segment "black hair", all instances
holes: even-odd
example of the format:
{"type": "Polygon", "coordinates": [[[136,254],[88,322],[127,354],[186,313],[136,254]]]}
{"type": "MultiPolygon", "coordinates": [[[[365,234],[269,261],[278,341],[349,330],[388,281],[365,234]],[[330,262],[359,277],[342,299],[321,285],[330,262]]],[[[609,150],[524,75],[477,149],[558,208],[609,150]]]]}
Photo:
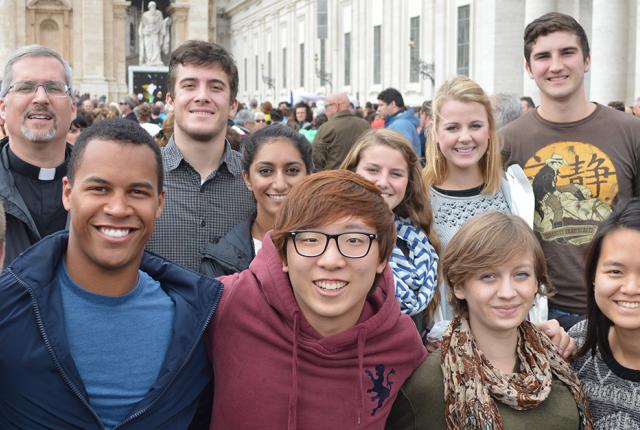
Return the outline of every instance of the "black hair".
{"type": "Polygon", "coordinates": [[[377,99],[382,101],[387,104],[391,104],[392,101],[395,102],[396,107],[400,109],[404,109],[405,105],[402,95],[397,89],[393,88],[388,88],[378,93],[377,99]]]}
{"type": "Polygon", "coordinates": [[[280,123],[284,119],[284,115],[280,109],[272,109],[270,112],[271,119],[272,123],[280,123]]]}
{"type": "Polygon", "coordinates": [[[278,124],[273,124],[257,131],[248,138],[244,145],[242,159],[244,172],[248,173],[256,153],[264,143],[272,139],[288,139],[293,144],[300,154],[308,174],[312,173],[314,169],[312,155],[312,149],[311,145],[303,135],[284,125],[278,124]]]}
{"type": "Polygon", "coordinates": [[[608,339],[609,328],[614,324],[598,307],[595,301],[594,283],[604,238],[610,233],[619,229],[628,229],[640,231],[640,198],[633,198],[619,203],[611,215],[599,225],[588,250],[585,262],[585,280],[588,300],[587,309],[587,327],[585,343],[576,354],[576,358],[584,355],[590,352],[593,357],[598,349],[603,353],[611,355],[611,351],[608,339]]]}
{"type": "Polygon", "coordinates": [[[71,126],[75,127],[77,129],[83,130],[87,128],[91,125],[91,121],[88,117],[81,113],[78,113],[75,119],[71,122],[71,126]]]}
{"type": "Polygon", "coordinates": [[[86,148],[91,141],[98,139],[111,141],[125,145],[129,144],[147,146],[153,151],[156,163],[158,190],[159,194],[163,188],[164,175],[161,152],[158,146],[148,132],[143,129],[138,123],[121,118],[113,118],[97,122],[82,132],[78,138],[74,146],[67,170],[67,176],[70,183],[73,184],[75,174],[79,167],[86,148]]]}
{"type": "Polygon", "coordinates": [[[531,108],[535,108],[536,107],[534,102],[532,98],[528,96],[523,96],[518,100],[523,101],[531,108]]]}

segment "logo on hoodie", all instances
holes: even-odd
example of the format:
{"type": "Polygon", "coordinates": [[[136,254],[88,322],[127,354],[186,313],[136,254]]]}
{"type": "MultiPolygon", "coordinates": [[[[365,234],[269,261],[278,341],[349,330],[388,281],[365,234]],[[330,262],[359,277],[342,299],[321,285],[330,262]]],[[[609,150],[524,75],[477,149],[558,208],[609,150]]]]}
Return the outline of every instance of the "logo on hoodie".
{"type": "Polygon", "coordinates": [[[372,410],[371,413],[372,417],[382,407],[384,403],[391,395],[391,388],[394,382],[390,380],[390,376],[396,373],[395,369],[392,369],[385,373],[385,366],[382,364],[378,364],[375,368],[376,375],[374,376],[371,371],[367,369],[365,371],[371,382],[371,388],[367,389],[367,393],[374,393],[370,400],[378,403],[372,410]]]}

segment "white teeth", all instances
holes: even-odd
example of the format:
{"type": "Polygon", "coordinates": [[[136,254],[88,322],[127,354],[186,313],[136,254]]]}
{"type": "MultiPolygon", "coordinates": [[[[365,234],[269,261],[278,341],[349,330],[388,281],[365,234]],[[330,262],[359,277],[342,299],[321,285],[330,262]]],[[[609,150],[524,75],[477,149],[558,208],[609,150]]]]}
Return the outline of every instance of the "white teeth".
{"type": "Polygon", "coordinates": [[[29,118],[36,119],[50,119],[50,117],[46,115],[30,115],[29,118]]]}
{"type": "Polygon", "coordinates": [[[203,116],[211,116],[214,114],[210,112],[195,111],[191,112],[196,115],[203,116]]]}
{"type": "Polygon", "coordinates": [[[100,232],[107,236],[115,238],[120,238],[124,237],[128,235],[130,231],[129,229],[118,229],[101,227],[100,232]]]}
{"type": "Polygon", "coordinates": [[[322,289],[327,290],[337,290],[343,288],[347,285],[347,282],[343,281],[314,281],[315,285],[322,289]]]}
{"type": "Polygon", "coordinates": [[[621,306],[626,308],[635,309],[640,307],[640,302],[635,302],[621,301],[617,301],[617,304],[621,306]]]}
{"type": "Polygon", "coordinates": [[[268,194],[268,197],[273,200],[280,201],[285,200],[287,196],[286,194],[268,194]]]}
{"type": "Polygon", "coordinates": [[[466,147],[468,148],[455,148],[456,151],[460,153],[470,153],[475,148],[471,147],[466,147]]]}

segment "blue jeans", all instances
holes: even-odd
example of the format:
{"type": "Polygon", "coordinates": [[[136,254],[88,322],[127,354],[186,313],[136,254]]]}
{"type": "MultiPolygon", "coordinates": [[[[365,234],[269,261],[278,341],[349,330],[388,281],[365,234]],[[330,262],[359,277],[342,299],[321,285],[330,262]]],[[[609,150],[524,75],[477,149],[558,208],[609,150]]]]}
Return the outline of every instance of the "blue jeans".
{"type": "Polygon", "coordinates": [[[551,305],[549,305],[548,316],[548,320],[556,319],[564,330],[568,331],[572,326],[585,319],[585,315],[578,314],[569,312],[551,305]]]}

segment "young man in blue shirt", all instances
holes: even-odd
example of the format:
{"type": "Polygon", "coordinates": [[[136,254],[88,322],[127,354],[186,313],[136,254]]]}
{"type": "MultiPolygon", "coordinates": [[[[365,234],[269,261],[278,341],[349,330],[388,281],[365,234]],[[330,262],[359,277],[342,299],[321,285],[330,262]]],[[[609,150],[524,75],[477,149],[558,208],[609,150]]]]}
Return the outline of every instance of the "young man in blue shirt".
{"type": "Polygon", "coordinates": [[[160,214],[164,200],[162,158],[153,140],[138,124],[122,119],[115,119],[96,124],[85,131],[77,141],[63,185],[63,204],[70,214],[70,229],[47,237],[22,254],[0,276],[0,428],[131,429],[169,428],[175,429],[206,428],[210,410],[202,400],[210,393],[211,374],[202,340],[202,334],[213,315],[222,291],[218,282],[189,271],[153,254],[145,253],[144,247],[160,214]]]}

